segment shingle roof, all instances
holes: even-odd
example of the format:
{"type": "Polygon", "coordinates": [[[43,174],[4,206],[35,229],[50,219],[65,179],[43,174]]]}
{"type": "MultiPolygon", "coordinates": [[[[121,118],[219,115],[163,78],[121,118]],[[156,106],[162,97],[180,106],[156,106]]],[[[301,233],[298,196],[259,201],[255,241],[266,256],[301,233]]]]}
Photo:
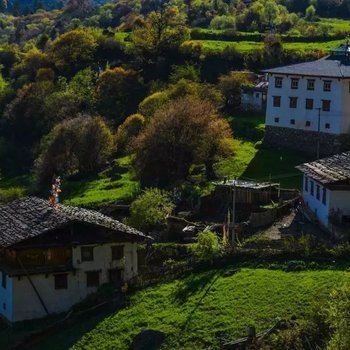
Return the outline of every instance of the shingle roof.
{"type": "Polygon", "coordinates": [[[306,175],[323,184],[329,184],[338,182],[348,180],[350,179],[350,152],[345,152],[333,156],[297,166],[296,168],[302,171],[306,175]]]}
{"type": "Polygon", "coordinates": [[[342,59],[336,56],[327,56],[315,61],[308,62],[290,65],[264,70],[264,72],[268,73],[298,75],[327,77],[346,78],[350,78],[350,61],[342,59]]]}
{"type": "Polygon", "coordinates": [[[0,246],[7,247],[16,244],[29,238],[35,237],[52,230],[62,227],[71,222],[81,222],[104,227],[111,230],[146,238],[144,234],[137,230],[121,223],[120,222],[95,211],[60,204],[54,207],[46,200],[35,197],[27,197],[13,201],[7,205],[0,208],[0,246]]]}

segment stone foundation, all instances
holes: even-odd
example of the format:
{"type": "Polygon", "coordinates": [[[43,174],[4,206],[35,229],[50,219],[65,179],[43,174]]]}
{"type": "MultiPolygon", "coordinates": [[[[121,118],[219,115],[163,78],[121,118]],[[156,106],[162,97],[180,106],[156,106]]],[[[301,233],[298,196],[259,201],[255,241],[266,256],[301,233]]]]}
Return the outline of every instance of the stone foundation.
{"type": "Polygon", "coordinates": [[[325,133],[320,133],[313,131],[309,131],[282,127],[266,126],[264,144],[274,147],[281,147],[295,150],[310,154],[316,155],[317,151],[317,141],[320,136],[320,156],[328,156],[350,150],[350,134],[345,134],[337,135],[325,133]]]}

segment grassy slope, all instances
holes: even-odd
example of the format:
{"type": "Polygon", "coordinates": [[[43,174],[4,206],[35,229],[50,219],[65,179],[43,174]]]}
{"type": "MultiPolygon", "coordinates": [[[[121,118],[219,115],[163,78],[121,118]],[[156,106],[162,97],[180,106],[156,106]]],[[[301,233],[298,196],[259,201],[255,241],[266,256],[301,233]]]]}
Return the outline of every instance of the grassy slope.
{"type": "MultiPolygon", "coordinates": [[[[206,52],[219,52],[224,50],[227,48],[233,48],[240,52],[245,52],[252,51],[258,49],[262,49],[264,45],[263,41],[258,42],[254,41],[231,41],[209,40],[190,40],[194,43],[198,42],[202,44],[203,50],[206,52]]],[[[312,42],[308,43],[302,42],[292,42],[284,43],[283,45],[285,49],[295,51],[309,51],[321,49],[325,50],[329,50],[337,47],[344,43],[344,40],[332,40],[334,41],[318,42],[312,42]]]]}
{"type": "Polygon", "coordinates": [[[103,172],[95,176],[76,181],[71,180],[63,184],[63,188],[66,193],[63,193],[64,203],[70,205],[90,207],[96,207],[102,205],[124,200],[131,200],[140,190],[140,185],[135,179],[135,175],[131,167],[129,157],[116,159],[116,167],[103,172]]]}
{"type": "Polygon", "coordinates": [[[127,349],[133,336],[145,328],[164,331],[168,336],[162,349],[219,349],[219,337],[234,339],[246,334],[246,326],[254,324],[259,331],[273,325],[277,317],[284,318],[295,316],[302,318],[310,313],[316,302],[324,301],[334,287],[349,279],[350,273],[341,271],[322,271],[286,272],[260,269],[245,269],[230,277],[222,277],[223,270],[211,271],[190,276],[182,281],[176,281],[138,292],[131,297],[131,304],[127,309],[116,312],[95,325],[92,330],[84,335],[86,328],[79,324],[61,332],[38,346],[36,350],[48,349],[52,350],[66,349],[73,345],[75,350],[102,349],[127,349]]]}
{"type": "Polygon", "coordinates": [[[237,144],[237,149],[234,155],[226,159],[219,162],[216,169],[218,177],[234,177],[264,181],[272,180],[281,183],[282,187],[293,188],[301,188],[301,174],[294,166],[310,160],[311,158],[299,152],[268,148],[262,148],[257,142],[263,138],[265,125],[264,122],[265,118],[264,113],[245,113],[239,112],[239,114],[232,115],[229,119],[233,129],[237,144]]]}

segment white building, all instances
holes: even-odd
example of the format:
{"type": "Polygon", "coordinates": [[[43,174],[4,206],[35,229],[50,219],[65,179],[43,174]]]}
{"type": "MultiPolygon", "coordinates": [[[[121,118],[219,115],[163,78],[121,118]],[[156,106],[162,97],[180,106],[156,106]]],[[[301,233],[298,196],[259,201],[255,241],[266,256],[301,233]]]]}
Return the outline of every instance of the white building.
{"type": "Polygon", "coordinates": [[[315,214],[320,224],[328,230],[334,232],[339,228],[344,228],[350,221],[350,151],[327,158],[325,158],[312,162],[303,164],[297,167],[303,174],[303,197],[305,205],[315,214]]]}
{"type": "Polygon", "coordinates": [[[253,86],[249,87],[243,87],[241,97],[241,109],[248,111],[263,111],[265,107],[268,87],[268,82],[264,81],[260,81],[253,86]]]}
{"type": "Polygon", "coordinates": [[[315,61],[285,66],[266,70],[269,77],[269,85],[267,97],[266,124],[266,134],[265,141],[273,145],[278,145],[310,152],[316,153],[316,140],[319,140],[321,154],[333,154],[339,151],[341,145],[345,139],[350,140],[350,63],[349,58],[350,48],[346,45],[332,51],[330,55],[315,61]]]}
{"type": "Polygon", "coordinates": [[[137,242],[145,239],[144,235],[140,232],[119,222],[94,211],[61,205],[52,208],[48,201],[33,197],[28,197],[23,199],[17,200],[0,209],[0,315],[11,322],[43,317],[52,314],[66,311],[73,305],[81,301],[88,295],[97,291],[98,287],[105,283],[113,283],[119,285],[137,275],[138,268],[137,251],[137,242]]]}

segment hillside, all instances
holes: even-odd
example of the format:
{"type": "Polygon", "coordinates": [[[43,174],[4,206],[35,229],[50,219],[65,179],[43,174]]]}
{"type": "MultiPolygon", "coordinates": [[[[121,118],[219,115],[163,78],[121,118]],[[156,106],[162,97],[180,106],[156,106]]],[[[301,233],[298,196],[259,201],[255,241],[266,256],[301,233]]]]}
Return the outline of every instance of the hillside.
{"type": "Polygon", "coordinates": [[[263,330],[274,324],[277,318],[288,318],[295,316],[299,319],[306,318],[318,304],[325,301],[332,290],[349,279],[350,273],[335,270],[292,272],[285,272],[278,270],[254,269],[246,268],[231,276],[224,277],[225,270],[213,270],[192,275],[186,278],[139,291],[130,297],[130,304],[128,308],[109,315],[102,320],[99,315],[60,332],[34,349],[41,350],[49,348],[53,350],[63,350],[71,347],[75,350],[100,349],[127,349],[133,336],[144,329],[155,329],[166,333],[167,337],[162,349],[219,349],[221,338],[234,339],[246,334],[248,325],[255,325],[258,330],[263,330]]]}

